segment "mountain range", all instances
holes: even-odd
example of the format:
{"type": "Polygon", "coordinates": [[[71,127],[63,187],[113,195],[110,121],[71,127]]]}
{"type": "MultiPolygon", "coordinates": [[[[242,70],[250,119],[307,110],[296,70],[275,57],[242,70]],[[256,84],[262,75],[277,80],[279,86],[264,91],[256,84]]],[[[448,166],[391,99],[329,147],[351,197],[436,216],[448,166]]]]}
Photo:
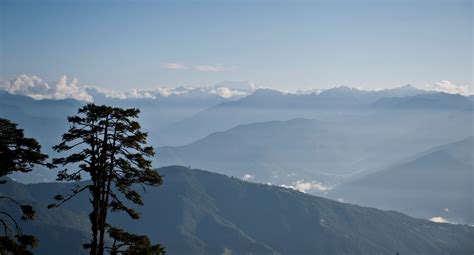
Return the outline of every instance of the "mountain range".
{"type": "MultiPolygon", "coordinates": [[[[388,112],[368,114],[364,116],[343,117],[339,119],[319,120],[300,118],[283,121],[268,121],[241,125],[221,132],[216,132],[189,144],[178,146],[168,146],[157,148],[157,163],[161,166],[178,164],[207,169],[242,178],[246,176],[254,181],[289,186],[296,182],[320,183],[330,187],[345,181],[360,173],[384,168],[406,158],[439,145],[464,138],[472,134],[472,124],[467,113],[441,112],[427,113],[411,112],[388,112]],[[444,132],[449,129],[456,132],[444,132]]],[[[319,192],[318,188],[310,191],[319,192]]]]}
{"type": "MultiPolygon", "coordinates": [[[[118,215],[112,214],[111,222],[132,232],[146,234],[154,241],[162,243],[169,254],[397,254],[472,254],[473,248],[474,228],[466,225],[436,223],[425,220],[412,218],[397,212],[381,210],[342,203],[306,194],[285,188],[262,184],[251,183],[218,174],[200,170],[192,170],[185,167],[173,166],[157,169],[164,177],[164,184],[157,188],[149,189],[143,194],[145,206],[137,208],[141,213],[141,219],[134,221],[118,215]]],[[[37,220],[32,223],[22,223],[25,233],[36,234],[40,240],[40,245],[36,252],[40,254],[85,254],[81,246],[87,237],[87,222],[88,202],[86,196],[80,196],[57,209],[44,209],[52,200],[52,196],[60,192],[67,192],[74,184],[45,183],[24,185],[10,180],[4,185],[0,185],[0,193],[7,195],[14,195],[23,202],[31,202],[39,213],[37,220]]]]}
{"type": "Polygon", "coordinates": [[[471,97],[417,89],[408,85],[400,88],[377,91],[365,91],[347,87],[341,87],[325,90],[319,93],[301,94],[291,94],[269,89],[259,89],[250,95],[240,99],[221,103],[171,124],[162,130],[163,134],[168,137],[166,145],[185,145],[214,132],[229,129],[241,124],[248,124],[256,122],[279,120],[288,120],[294,118],[312,118],[321,120],[350,118],[356,116],[378,113],[382,115],[403,114],[413,112],[427,112],[431,114],[442,111],[453,112],[472,112],[474,108],[474,102],[471,97]]]}
{"type": "Polygon", "coordinates": [[[286,93],[271,89],[259,89],[247,97],[237,100],[233,102],[223,103],[226,107],[233,107],[237,106],[248,107],[253,107],[257,106],[262,107],[304,108],[309,107],[315,108],[316,107],[344,107],[356,105],[367,105],[373,103],[382,98],[393,98],[417,96],[418,95],[435,93],[432,91],[427,91],[418,89],[411,85],[407,85],[397,88],[374,91],[361,90],[345,86],[336,87],[312,93],[286,93]]]}
{"type": "MultiPolygon", "coordinates": [[[[309,153],[302,153],[300,158],[305,160],[283,161],[289,158],[283,154],[280,160],[275,160],[275,151],[284,151],[276,147],[260,155],[254,154],[248,160],[250,164],[236,164],[235,167],[242,167],[239,172],[227,171],[226,173],[241,177],[244,173],[260,178],[255,165],[275,169],[262,171],[263,175],[269,176],[270,171],[279,171],[282,167],[296,169],[285,174],[293,172],[305,173],[300,177],[321,180],[321,174],[316,178],[307,175],[312,172],[350,173],[388,165],[410,154],[422,151],[441,144],[461,139],[471,134],[472,98],[463,96],[421,90],[409,85],[394,89],[377,91],[365,91],[347,87],[341,87],[325,90],[319,93],[285,94],[276,90],[262,89],[251,92],[255,87],[249,82],[236,83],[226,82],[215,87],[220,89],[225,86],[253,93],[240,99],[208,95],[198,89],[182,89],[188,93],[178,93],[178,87],[174,92],[158,98],[118,98],[108,97],[92,89],[87,90],[99,104],[107,104],[122,107],[137,107],[141,109],[140,121],[144,129],[149,132],[149,142],[156,147],[164,145],[174,145],[159,150],[167,152],[158,156],[158,164],[163,165],[179,163],[210,169],[226,170],[233,167],[220,163],[217,157],[214,166],[208,162],[212,155],[205,156],[198,164],[190,156],[182,155],[180,151],[198,141],[208,140],[216,136],[217,132],[223,132],[220,136],[226,136],[227,131],[240,125],[250,125],[246,128],[251,134],[252,124],[258,122],[286,121],[302,118],[318,120],[332,138],[333,142],[321,136],[322,133],[310,132],[312,137],[306,136],[310,140],[319,139],[316,144],[334,149],[320,154],[318,164],[309,153]],[[381,156],[363,158],[371,152],[377,153],[381,149],[370,145],[375,142],[380,145],[387,144],[387,153],[381,156]],[[340,161],[333,161],[334,165],[323,164],[325,155],[332,154],[340,161]],[[351,154],[343,151],[346,145],[336,145],[344,142],[354,142],[351,154]],[[411,145],[409,150],[404,149],[401,140],[411,145]],[[399,147],[390,150],[392,143],[399,147]],[[346,164],[343,168],[337,164],[346,164]],[[420,128],[427,131],[419,132],[420,128]],[[364,149],[359,152],[357,147],[364,149]],[[288,165],[294,161],[294,166],[288,165]]],[[[0,92],[0,116],[18,123],[20,127],[25,129],[27,135],[37,138],[47,153],[54,157],[51,147],[59,142],[59,136],[67,130],[66,116],[73,115],[85,102],[72,99],[55,100],[51,99],[35,100],[29,97],[6,92],[0,92]]],[[[44,169],[25,175],[14,176],[17,180],[32,182],[55,179],[50,172],[44,169]]],[[[287,145],[292,144],[294,148],[298,146],[298,127],[294,126],[293,130],[287,129],[285,136],[296,137],[294,142],[287,138],[287,145]]],[[[259,145],[259,150],[272,146],[271,140],[259,142],[257,135],[252,143],[259,145]]],[[[239,144],[247,139],[244,136],[242,141],[236,141],[235,146],[250,150],[247,146],[239,144]]],[[[294,178],[276,183],[289,185],[298,179],[294,178]]],[[[322,146],[318,151],[311,147],[309,151],[320,152],[324,150],[322,146]]],[[[258,129],[261,135],[265,130],[258,129]]],[[[230,153],[225,150],[219,154],[230,153]]],[[[205,149],[212,151],[213,147],[205,149]]],[[[269,126],[279,124],[275,122],[269,126]]]]}
{"type": "Polygon", "coordinates": [[[474,202],[473,198],[474,176],[474,137],[471,136],[463,140],[437,147],[403,160],[388,168],[365,175],[337,187],[329,192],[329,197],[357,204],[392,210],[402,211],[414,216],[425,218],[440,217],[449,222],[457,222],[469,224],[474,224],[474,202]]]}

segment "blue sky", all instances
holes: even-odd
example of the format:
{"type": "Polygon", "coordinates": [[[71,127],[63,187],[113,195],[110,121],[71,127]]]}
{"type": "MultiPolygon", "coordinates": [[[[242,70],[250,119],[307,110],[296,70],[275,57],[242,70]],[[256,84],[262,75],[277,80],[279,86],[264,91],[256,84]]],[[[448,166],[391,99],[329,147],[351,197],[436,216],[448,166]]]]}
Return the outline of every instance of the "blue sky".
{"type": "Polygon", "coordinates": [[[211,85],[224,80],[253,80],[257,85],[282,89],[298,89],[322,88],[346,85],[368,89],[394,87],[410,83],[421,87],[446,79],[456,84],[472,86],[472,1],[445,0],[311,1],[70,1],[13,1],[1,0],[1,60],[0,79],[10,79],[20,74],[36,75],[46,80],[56,80],[63,74],[80,79],[80,83],[116,89],[151,88],[158,86],[211,85]]]}

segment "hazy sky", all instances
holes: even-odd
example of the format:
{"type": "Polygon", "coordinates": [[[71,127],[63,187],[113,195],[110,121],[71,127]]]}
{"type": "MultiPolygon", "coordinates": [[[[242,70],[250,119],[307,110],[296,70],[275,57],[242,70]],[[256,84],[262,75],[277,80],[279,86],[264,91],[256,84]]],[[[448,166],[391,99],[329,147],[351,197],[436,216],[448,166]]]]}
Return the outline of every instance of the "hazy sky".
{"type": "Polygon", "coordinates": [[[301,1],[78,1],[1,1],[1,62],[0,79],[10,79],[20,74],[36,75],[46,80],[56,80],[63,74],[80,79],[80,83],[118,89],[189,85],[211,85],[224,80],[253,80],[257,85],[284,89],[307,89],[346,85],[368,89],[393,87],[410,83],[421,87],[446,79],[456,84],[472,86],[472,14],[472,0],[459,1],[455,0],[301,1]]]}

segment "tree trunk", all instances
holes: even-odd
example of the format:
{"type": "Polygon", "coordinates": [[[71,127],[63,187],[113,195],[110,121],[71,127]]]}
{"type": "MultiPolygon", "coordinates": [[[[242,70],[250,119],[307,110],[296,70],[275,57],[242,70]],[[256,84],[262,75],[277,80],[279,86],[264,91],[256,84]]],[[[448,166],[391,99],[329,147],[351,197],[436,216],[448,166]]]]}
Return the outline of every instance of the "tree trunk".
{"type": "Polygon", "coordinates": [[[105,236],[106,222],[108,206],[108,194],[110,191],[111,181],[109,180],[105,189],[105,196],[101,202],[102,202],[101,215],[100,220],[99,231],[100,229],[99,242],[99,246],[98,255],[102,255],[104,254],[105,240],[105,236]]]}
{"type": "Polygon", "coordinates": [[[99,235],[98,244],[97,255],[103,255],[105,243],[104,242],[105,234],[105,230],[106,214],[108,207],[108,201],[106,201],[106,196],[108,192],[106,185],[110,186],[110,179],[107,167],[107,155],[109,152],[108,140],[109,138],[109,115],[106,118],[103,137],[102,144],[102,149],[101,158],[99,163],[100,169],[99,167],[100,172],[99,176],[102,177],[98,185],[100,188],[99,198],[98,219],[98,229],[99,235]]]}
{"type": "Polygon", "coordinates": [[[94,183],[93,192],[93,198],[92,202],[93,206],[93,210],[90,214],[91,227],[92,235],[91,246],[90,251],[90,255],[97,255],[98,249],[97,250],[98,238],[98,210],[97,188],[95,184],[94,183]]]}

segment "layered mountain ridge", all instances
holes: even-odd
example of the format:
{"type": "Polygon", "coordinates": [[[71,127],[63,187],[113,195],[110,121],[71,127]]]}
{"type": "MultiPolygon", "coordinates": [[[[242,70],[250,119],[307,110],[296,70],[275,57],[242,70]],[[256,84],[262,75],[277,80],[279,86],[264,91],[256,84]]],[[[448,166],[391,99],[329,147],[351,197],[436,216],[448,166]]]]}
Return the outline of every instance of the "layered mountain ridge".
{"type": "MultiPolygon", "coordinates": [[[[391,254],[397,253],[404,254],[471,254],[473,247],[472,240],[474,233],[474,228],[468,226],[436,223],[412,218],[400,213],[345,204],[283,188],[262,184],[249,183],[241,180],[205,171],[189,169],[185,167],[174,166],[157,169],[165,178],[164,185],[143,193],[145,206],[137,208],[141,213],[141,219],[136,221],[131,220],[122,215],[111,214],[111,223],[127,229],[132,232],[147,234],[154,241],[161,242],[170,254],[220,254],[226,252],[233,254],[391,254]]],[[[32,201],[41,212],[35,225],[23,224],[29,233],[38,235],[42,244],[37,252],[52,254],[82,254],[81,239],[75,233],[83,237],[87,234],[86,225],[79,229],[69,222],[73,221],[82,222],[87,219],[88,202],[85,196],[80,196],[58,209],[43,209],[55,193],[68,191],[72,184],[47,183],[23,185],[11,182],[9,186],[0,186],[0,192],[4,194],[19,193],[15,190],[23,190],[25,202],[32,201]],[[70,211],[74,217],[64,221],[56,220],[52,226],[47,219],[59,210],[70,211]],[[52,252],[52,241],[66,243],[67,247],[59,246],[52,252]],[[56,234],[45,236],[43,231],[56,234]]]]}

